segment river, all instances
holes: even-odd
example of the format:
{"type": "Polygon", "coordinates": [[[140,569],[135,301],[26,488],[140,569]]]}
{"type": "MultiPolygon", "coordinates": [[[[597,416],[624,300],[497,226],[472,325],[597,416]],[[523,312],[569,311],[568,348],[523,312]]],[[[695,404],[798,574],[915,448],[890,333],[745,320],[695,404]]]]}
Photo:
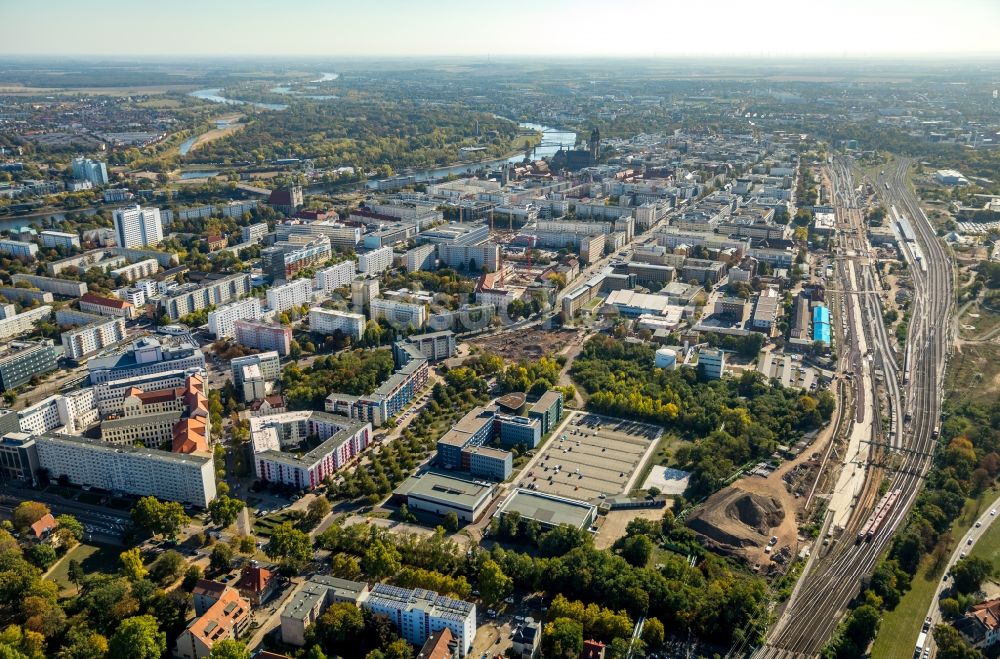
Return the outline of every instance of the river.
{"type": "Polygon", "coordinates": [[[247,105],[261,109],[279,111],[287,109],[287,104],[273,104],[240,100],[225,97],[221,95],[222,88],[211,88],[190,92],[189,95],[206,101],[230,105],[247,105]]]}

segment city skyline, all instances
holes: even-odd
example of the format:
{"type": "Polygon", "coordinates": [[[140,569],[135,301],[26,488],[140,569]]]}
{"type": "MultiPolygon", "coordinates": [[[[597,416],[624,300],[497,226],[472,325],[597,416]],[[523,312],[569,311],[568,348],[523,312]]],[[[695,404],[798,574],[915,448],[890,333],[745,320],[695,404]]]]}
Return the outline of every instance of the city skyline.
{"type": "Polygon", "coordinates": [[[1000,20],[1000,4],[987,0],[957,0],[943,13],[940,4],[924,0],[840,0],[825,12],[811,12],[792,0],[770,0],[751,6],[732,0],[718,0],[710,14],[688,3],[641,0],[631,3],[623,14],[593,0],[556,0],[543,6],[517,0],[498,10],[496,5],[441,0],[419,4],[388,0],[376,8],[352,3],[297,0],[277,6],[258,0],[238,3],[228,0],[206,4],[178,0],[170,12],[118,0],[98,0],[84,5],[55,0],[44,5],[12,4],[0,8],[6,24],[21,26],[7,34],[0,55],[191,56],[436,57],[440,56],[635,57],[696,57],[713,56],[838,58],[932,56],[956,57],[1000,55],[1000,46],[991,33],[1000,20]]]}

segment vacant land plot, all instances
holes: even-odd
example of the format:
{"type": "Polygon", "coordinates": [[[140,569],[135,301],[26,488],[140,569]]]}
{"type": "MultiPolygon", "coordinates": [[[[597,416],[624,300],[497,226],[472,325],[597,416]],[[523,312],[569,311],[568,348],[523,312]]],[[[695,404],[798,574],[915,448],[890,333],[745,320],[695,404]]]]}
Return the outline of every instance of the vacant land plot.
{"type": "Polygon", "coordinates": [[[578,335],[578,330],[569,329],[553,330],[530,329],[522,331],[513,332],[470,340],[469,343],[491,353],[496,354],[510,361],[533,360],[543,356],[556,354],[578,335]]]}
{"type": "Polygon", "coordinates": [[[118,566],[120,549],[86,544],[80,544],[67,552],[51,570],[46,578],[57,584],[60,589],[60,594],[68,594],[74,592],[76,587],[68,578],[70,560],[75,560],[80,563],[86,573],[109,572],[114,572],[118,566]]]}
{"type": "Polygon", "coordinates": [[[583,413],[576,413],[560,435],[552,437],[546,444],[541,455],[530,471],[521,478],[517,485],[539,491],[584,501],[597,500],[629,492],[634,475],[639,472],[657,444],[662,429],[646,424],[583,413]]]}
{"type": "Polygon", "coordinates": [[[594,539],[595,548],[602,549],[610,547],[619,539],[625,536],[628,524],[635,519],[644,519],[654,521],[660,521],[668,507],[672,506],[672,501],[668,501],[667,506],[660,508],[632,509],[610,511],[603,518],[594,539]]]}
{"type": "Polygon", "coordinates": [[[955,351],[950,361],[946,376],[947,381],[945,388],[947,397],[954,402],[964,402],[971,399],[976,402],[991,402],[1000,394],[1000,346],[992,343],[982,344],[965,344],[955,351]]]}

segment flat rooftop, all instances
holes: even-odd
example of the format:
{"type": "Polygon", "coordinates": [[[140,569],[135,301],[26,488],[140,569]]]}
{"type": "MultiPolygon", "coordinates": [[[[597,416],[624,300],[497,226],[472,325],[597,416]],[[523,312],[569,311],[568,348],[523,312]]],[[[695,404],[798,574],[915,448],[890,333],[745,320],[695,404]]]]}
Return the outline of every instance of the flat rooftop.
{"type": "Polygon", "coordinates": [[[402,483],[395,491],[396,495],[415,496],[430,500],[439,501],[446,504],[460,506],[474,509],[486,498],[491,497],[496,488],[495,484],[464,479],[436,472],[426,472],[418,475],[412,476],[402,483]]]}
{"type": "Polygon", "coordinates": [[[503,514],[516,512],[523,518],[531,519],[547,525],[557,526],[567,524],[581,530],[591,522],[597,507],[587,503],[553,495],[521,489],[517,489],[502,505],[499,512],[503,514]]]}

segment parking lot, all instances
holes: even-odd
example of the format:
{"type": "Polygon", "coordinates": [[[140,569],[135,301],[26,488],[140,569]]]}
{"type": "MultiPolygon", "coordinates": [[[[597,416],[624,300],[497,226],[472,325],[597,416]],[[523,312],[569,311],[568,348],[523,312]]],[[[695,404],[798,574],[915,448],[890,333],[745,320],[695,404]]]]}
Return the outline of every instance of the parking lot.
{"type": "Polygon", "coordinates": [[[631,489],[633,477],[654,450],[662,429],[646,424],[585,413],[575,412],[559,434],[551,437],[545,445],[539,458],[518,480],[519,487],[584,501],[601,499],[626,493],[631,489]]]}

